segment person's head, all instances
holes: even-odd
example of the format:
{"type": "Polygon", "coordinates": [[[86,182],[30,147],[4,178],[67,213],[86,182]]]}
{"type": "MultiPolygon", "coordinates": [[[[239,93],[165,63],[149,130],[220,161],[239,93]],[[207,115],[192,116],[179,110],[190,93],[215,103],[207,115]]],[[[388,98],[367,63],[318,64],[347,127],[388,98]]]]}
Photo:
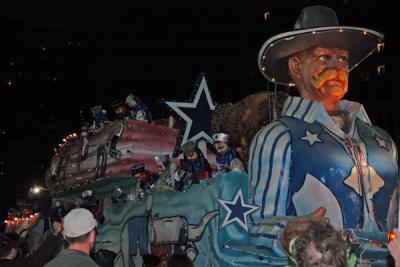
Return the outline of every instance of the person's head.
{"type": "Polygon", "coordinates": [[[113,107],[115,114],[115,115],[117,118],[118,119],[123,119],[128,114],[128,110],[126,106],[122,101],[116,100],[117,101],[113,101],[111,105],[113,107]]]}
{"type": "Polygon", "coordinates": [[[334,229],[332,225],[323,220],[313,220],[310,225],[307,231],[304,232],[290,241],[289,249],[289,253],[292,265],[300,267],[322,266],[325,267],[343,267],[347,266],[347,263],[350,258],[349,251],[349,245],[343,239],[340,233],[334,229]]]}
{"type": "Polygon", "coordinates": [[[194,267],[194,265],[190,259],[186,254],[174,254],[170,256],[167,263],[167,267],[194,267]]]}
{"type": "Polygon", "coordinates": [[[82,248],[86,251],[89,251],[93,248],[95,239],[95,227],[97,226],[97,222],[94,218],[91,212],[86,209],[80,208],[71,210],[64,218],[63,221],[63,231],[64,238],[68,243],[70,247],[75,247],[82,248]]]}
{"type": "Polygon", "coordinates": [[[213,139],[214,143],[213,145],[216,150],[217,153],[222,155],[226,153],[228,151],[228,147],[229,135],[226,134],[221,132],[222,133],[216,133],[213,135],[213,139]]]}
{"type": "Polygon", "coordinates": [[[159,175],[161,175],[166,169],[169,165],[170,163],[169,154],[163,154],[161,155],[155,156],[155,160],[157,164],[158,174],[159,175]]]}
{"type": "Polygon", "coordinates": [[[191,161],[195,161],[198,157],[198,155],[196,149],[196,144],[194,141],[190,140],[189,140],[181,146],[182,153],[183,153],[185,158],[191,161]]]}
{"type": "Polygon", "coordinates": [[[148,173],[145,168],[145,164],[143,163],[138,163],[140,164],[135,164],[130,167],[131,173],[132,171],[132,176],[139,180],[143,182],[146,182],[148,179],[148,173]]]}
{"type": "Polygon", "coordinates": [[[96,105],[98,106],[95,106],[91,108],[90,109],[93,117],[97,117],[95,116],[100,113],[101,111],[102,113],[102,106],[100,105],[96,105]]]}
{"type": "Polygon", "coordinates": [[[332,47],[331,48],[318,46],[307,49],[292,56],[288,59],[289,75],[295,83],[299,92],[302,97],[320,102],[325,102],[329,100],[337,101],[343,98],[348,89],[348,79],[349,71],[348,67],[349,61],[349,51],[343,49],[332,47]]]}
{"type": "Polygon", "coordinates": [[[328,7],[318,5],[304,8],[295,23],[293,30],[273,36],[266,41],[259,52],[258,65],[263,75],[273,83],[289,86],[296,85],[303,97],[310,97],[317,100],[323,97],[330,97],[334,99],[341,99],[347,90],[348,72],[353,69],[377,49],[377,45],[383,40],[383,34],[366,28],[339,25],[338,19],[334,10],[328,7]]]}
{"type": "Polygon", "coordinates": [[[16,248],[16,241],[14,240],[10,237],[5,234],[1,233],[0,234],[0,259],[5,259],[14,260],[17,256],[18,252],[16,248]]]}
{"type": "Polygon", "coordinates": [[[126,99],[125,102],[125,103],[128,107],[133,108],[137,106],[137,104],[138,104],[136,99],[134,95],[133,94],[129,94],[126,99]]]}

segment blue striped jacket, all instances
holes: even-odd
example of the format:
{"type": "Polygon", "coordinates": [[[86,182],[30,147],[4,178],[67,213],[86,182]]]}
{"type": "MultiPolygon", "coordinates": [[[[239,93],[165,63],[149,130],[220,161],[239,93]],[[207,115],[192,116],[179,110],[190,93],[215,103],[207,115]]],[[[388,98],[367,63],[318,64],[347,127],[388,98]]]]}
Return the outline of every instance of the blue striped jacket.
{"type": "Polygon", "coordinates": [[[395,144],[387,134],[379,128],[372,126],[362,104],[344,100],[340,101],[340,109],[348,114],[350,128],[347,133],[343,132],[333,121],[320,103],[299,97],[289,97],[284,103],[282,116],[259,131],[251,143],[249,160],[250,202],[260,207],[251,217],[251,226],[249,232],[249,241],[258,247],[273,250],[279,256],[284,256],[279,237],[288,219],[292,216],[300,216],[309,214],[321,206],[327,208],[327,216],[336,228],[355,228],[368,232],[383,231],[391,227],[397,206],[397,152],[395,144]],[[360,156],[356,159],[352,154],[353,149],[358,149],[360,156]],[[363,173],[360,179],[359,172],[363,173]]]}

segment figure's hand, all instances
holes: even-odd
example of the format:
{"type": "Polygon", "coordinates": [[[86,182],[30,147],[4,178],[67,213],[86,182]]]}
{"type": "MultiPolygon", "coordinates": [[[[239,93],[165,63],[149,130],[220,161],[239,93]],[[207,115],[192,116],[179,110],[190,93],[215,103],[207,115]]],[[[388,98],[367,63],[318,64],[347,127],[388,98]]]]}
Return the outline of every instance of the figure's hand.
{"type": "Polygon", "coordinates": [[[324,217],[326,212],[326,208],[322,207],[321,207],[316,210],[308,215],[295,218],[296,219],[289,220],[284,230],[282,238],[282,242],[284,247],[286,251],[288,251],[288,247],[291,239],[305,232],[309,227],[311,223],[311,222],[316,221],[324,220],[327,224],[330,221],[325,218],[324,217]]]}
{"type": "Polygon", "coordinates": [[[54,221],[52,225],[53,230],[53,234],[56,236],[58,236],[61,232],[63,228],[62,229],[62,224],[60,222],[54,221]]]}
{"type": "Polygon", "coordinates": [[[35,219],[28,220],[24,220],[19,223],[15,231],[21,238],[25,238],[33,228],[37,220],[37,218],[33,218],[35,219]]]}
{"type": "Polygon", "coordinates": [[[400,232],[398,229],[394,229],[393,232],[395,233],[396,237],[395,239],[391,241],[388,245],[388,248],[391,254],[395,261],[396,267],[400,266],[400,232]]]}

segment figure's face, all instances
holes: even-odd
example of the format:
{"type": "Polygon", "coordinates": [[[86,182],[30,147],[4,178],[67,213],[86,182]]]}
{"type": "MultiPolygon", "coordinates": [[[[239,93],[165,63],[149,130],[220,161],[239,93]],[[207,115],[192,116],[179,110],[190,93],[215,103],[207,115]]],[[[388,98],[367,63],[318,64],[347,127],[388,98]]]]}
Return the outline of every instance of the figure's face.
{"type": "Polygon", "coordinates": [[[296,77],[299,81],[296,81],[301,95],[306,98],[322,102],[331,101],[329,100],[337,101],[343,98],[348,89],[348,77],[349,73],[348,66],[348,62],[349,52],[338,48],[330,48],[316,47],[302,52],[296,57],[298,60],[298,67],[296,77]]]}
{"type": "Polygon", "coordinates": [[[126,102],[126,103],[130,108],[134,108],[137,104],[137,103],[134,99],[130,99],[132,100],[126,102]]]}
{"type": "Polygon", "coordinates": [[[126,107],[121,105],[119,106],[115,109],[115,113],[118,115],[125,115],[127,113],[127,109],[125,108],[126,107]]]}
{"type": "Polygon", "coordinates": [[[157,163],[157,165],[158,175],[162,175],[166,169],[165,165],[162,163],[157,163]]]}
{"type": "Polygon", "coordinates": [[[196,160],[198,156],[196,152],[194,151],[190,153],[189,153],[186,155],[188,160],[193,161],[195,161],[196,160]]]}
{"type": "Polygon", "coordinates": [[[214,144],[214,148],[215,148],[218,154],[225,154],[227,152],[228,148],[227,144],[223,142],[215,142],[214,144]]]}

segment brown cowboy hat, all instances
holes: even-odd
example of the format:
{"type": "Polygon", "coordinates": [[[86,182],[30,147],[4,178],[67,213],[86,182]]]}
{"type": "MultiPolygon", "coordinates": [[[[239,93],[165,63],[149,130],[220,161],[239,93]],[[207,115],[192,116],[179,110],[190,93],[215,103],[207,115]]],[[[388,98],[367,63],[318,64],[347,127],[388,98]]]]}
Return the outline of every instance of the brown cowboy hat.
{"type": "Polygon", "coordinates": [[[288,59],[291,55],[315,46],[336,47],[349,51],[349,70],[352,70],[366,58],[376,50],[378,44],[383,40],[384,35],[378,32],[365,28],[345,26],[340,26],[336,14],[334,10],[325,6],[316,5],[304,8],[297,20],[294,26],[294,30],[276,35],[267,40],[262,47],[259,53],[258,62],[259,67],[263,75],[269,80],[275,83],[285,85],[293,85],[288,73],[288,59]]]}

